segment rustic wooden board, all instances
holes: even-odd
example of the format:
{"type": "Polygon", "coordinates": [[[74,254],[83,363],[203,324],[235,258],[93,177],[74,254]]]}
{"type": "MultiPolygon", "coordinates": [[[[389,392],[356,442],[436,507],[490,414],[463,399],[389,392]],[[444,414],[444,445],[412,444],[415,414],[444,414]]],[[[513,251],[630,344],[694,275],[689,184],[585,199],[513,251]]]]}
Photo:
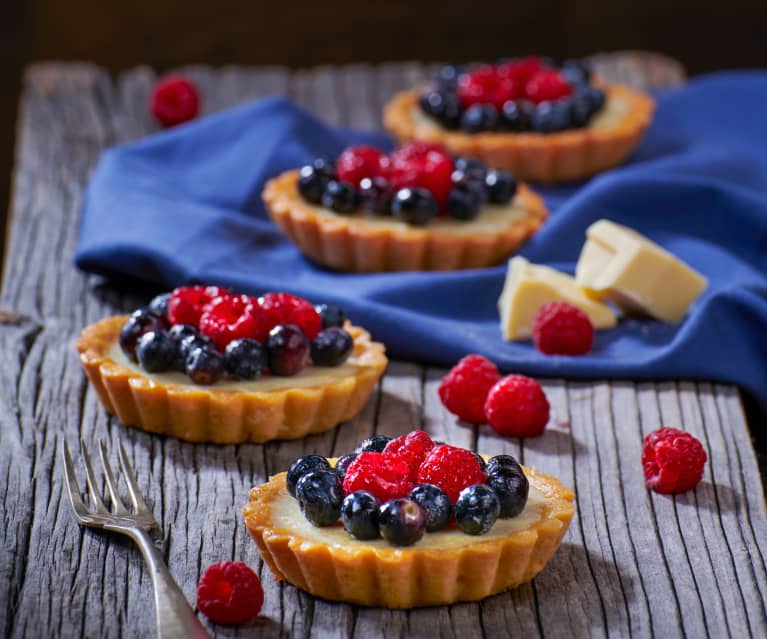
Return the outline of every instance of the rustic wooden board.
{"type": "MultiPolygon", "coordinates": [[[[164,547],[171,569],[191,601],[202,567],[223,559],[244,560],[260,570],[267,595],[261,618],[234,630],[210,626],[215,636],[320,637],[488,636],[753,637],[767,637],[767,519],[761,482],[736,389],[711,384],[547,381],[545,387],[553,407],[552,424],[543,437],[525,442],[499,439],[487,428],[463,428],[440,406],[435,390],[444,371],[401,362],[392,363],[376,394],[358,417],[333,432],[293,442],[223,447],[185,444],[127,429],[105,415],[80,370],[72,343],[82,326],[114,312],[126,311],[146,300],[150,291],[124,290],[76,271],[71,264],[84,185],[102,147],[138,137],[154,129],[144,107],[155,74],[142,67],[112,79],[101,69],[89,65],[43,64],[28,70],[23,97],[14,183],[13,217],[0,304],[0,340],[5,358],[0,370],[0,476],[3,480],[0,539],[0,637],[145,637],[154,635],[151,588],[138,552],[121,538],[79,529],[63,496],[59,446],[105,439],[114,461],[116,439],[123,440],[139,473],[139,482],[161,525],[164,547]],[[508,452],[575,487],[578,512],[558,553],[534,583],[477,603],[410,611],[370,609],[326,602],[274,581],[260,561],[239,514],[249,488],[303,453],[342,454],[370,433],[399,434],[420,425],[437,437],[490,454],[508,452]],[[702,439],[711,456],[704,480],[694,492],[671,498],[646,491],[639,462],[642,436],[662,424],[680,425],[702,439]]],[[[203,87],[209,112],[271,93],[286,93],[332,122],[377,127],[380,106],[393,90],[423,77],[423,67],[397,64],[373,68],[364,65],[290,73],[281,68],[192,68],[185,70],[203,87]]]]}

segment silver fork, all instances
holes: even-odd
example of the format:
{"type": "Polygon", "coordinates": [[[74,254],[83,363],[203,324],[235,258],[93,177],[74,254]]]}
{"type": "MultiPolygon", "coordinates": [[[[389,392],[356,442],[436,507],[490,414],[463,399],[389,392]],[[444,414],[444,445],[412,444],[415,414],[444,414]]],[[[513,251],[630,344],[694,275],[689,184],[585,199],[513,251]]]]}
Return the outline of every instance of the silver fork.
{"type": "Polygon", "coordinates": [[[154,587],[158,636],[162,639],[202,639],[211,637],[198,619],[170,572],[161,554],[148,535],[148,531],[159,526],[140,493],[133,470],[129,462],[123,444],[119,443],[118,458],[128,489],[133,509],[129,511],[119,495],[113,472],[108,461],[103,441],[99,441],[99,455],[112,506],[110,511],[106,506],[96,487],[97,483],[86,446],[81,439],[81,450],[91,507],[87,507],[82,499],[69,449],[65,441],[62,447],[67,491],[77,519],[81,525],[114,531],[128,536],[137,544],[147,564],[154,587]]]}

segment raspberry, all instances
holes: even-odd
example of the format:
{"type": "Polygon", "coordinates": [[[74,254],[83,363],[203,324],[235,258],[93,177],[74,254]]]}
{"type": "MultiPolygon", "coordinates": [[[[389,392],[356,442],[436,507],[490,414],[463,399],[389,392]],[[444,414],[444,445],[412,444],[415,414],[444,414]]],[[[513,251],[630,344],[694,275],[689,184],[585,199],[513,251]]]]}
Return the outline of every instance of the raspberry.
{"type": "Polygon", "coordinates": [[[454,505],[461,490],[469,486],[486,482],[486,475],[482,470],[476,456],[472,451],[448,445],[437,445],[430,450],[420,467],[417,480],[417,484],[433,484],[444,490],[454,505]]]}
{"type": "Polygon", "coordinates": [[[671,427],[663,427],[652,432],[645,438],[642,453],[642,465],[647,485],[656,492],[664,494],[685,492],[695,487],[702,477],[707,455],[700,441],[688,433],[671,427]]]}
{"type": "Polygon", "coordinates": [[[553,101],[568,96],[572,94],[572,88],[561,73],[555,70],[543,70],[532,77],[525,85],[525,95],[527,99],[534,103],[539,103],[545,101],[553,101]]]}
{"type": "Polygon", "coordinates": [[[410,469],[410,477],[413,482],[417,479],[418,470],[422,462],[430,450],[434,447],[434,443],[428,434],[425,431],[417,430],[391,440],[385,447],[383,454],[388,457],[393,457],[406,463],[410,469]]]}
{"type": "Polygon", "coordinates": [[[499,111],[505,102],[520,97],[523,84],[515,77],[499,74],[496,68],[489,66],[484,66],[471,73],[461,77],[458,87],[458,94],[462,107],[466,109],[475,104],[493,104],[499,111]]]}
{"type": "Polygon", "coordinates": [[[322,328],[322,320],[313,305],[303,298],[286,293],[268,293],[258,299],[258,303],[262,317],[260,332],[256,337],[260,341],[265,342],[269,332],[275,325],[291,323],[295,324],[301,329],[310,341],[314,339],[322,328]]]}
{"type": "Polygon", "coordinates": [[[452,413],[464,421],[477,424],[486,422],[484,407],[487,395],[490,389],[501,377],[499,371],[492,362],[480,355],[468,355],[459,361],[442,380],[438,390],[439,396],[444,406],[452,413]]]}
{"type": "Polygon", "coordinates": [[[544,391],[537,381],[522,375],[509,375],[495,384],[488,393],[485,405],[485,414],[489,424],[497,432],[502,435],[512,437],[532,437],[541,435],[549,419],[550,406],[544,391]]]}
{"type": "Polygon", "coordinates": [[[413,487],[413,482],[409,479],[410,469],[406,463],[394,457],[386,456],[382,453],[370,452],[359,453],[355,460],[348,466],[343,482],[343,488],[346,495],[357,491],[365,490],[371,493],[382,503],[395,498],[406,496],[413,487]]]}
{"type": "Polygon", "coordinates": [[[533,340],[537,349],[546,354],[583,355],[591,349],[594,338],[594,328],[587,314],[577,307],[566,302],[552,302],[542,306],[537,312],[532,325],[533,340]]]}
{"type": "Polygon", "coordinates": [[[166,127],[174,126],[193,119],[197,116],[199,110],[200,96],[196,85],[181,75],[171,75],[161,79],[155,84],[150,101],[150,109],[155,118],[166,127]]]}
{"type": "Polygon", "coordinates": [[[186,324],[197,326],[204,307],[218,297],[229,293],[226,289],[214,286],[189,286],[175,289],[168,301],[168,316],[171,324],[186,324]]]}
{"type": "Polygon", "coordinates": [[[355,187],[359,187],[360,181],[365,178],[371,178],[381,176],[387,173],[390,162],[389,158],[380,151],[370,146],[348,147],[339,157],[336,166],[336,174],[338,179],[347,182],[352,183],[355,187]]]}
{"type": "Polygon", "coordinates": [[[258,615],[263,605],[264,595],[262,585],[256,573],[243,562],[225,561],[209,565],[199,582],[197,592],[197,605],[200,611],[216,624],[240,624],[258,615]]]}
{"type": "Polygon", "coordinates": [[[520,60],[513,60],[497,66],[497,72],[499,76],[513,79],[523,86],[535,75],[546,67],[540,58],[536,56],[529,56],[520,60]]]}
{"type": "Polygon", "coordinates": [[[448,196],[453,187],[451,178],[454,167],[453,160],[444,148],[435,144],[417,142],[406,145],[391,154],[390,181],[394,188],[416,187],[428,189],[440,205],[444,206],[448,196]]]}
{"type": "Polygon", "coordinates": [[[217,298],[205,307],[199,321],[200,332],[212,339],[219,350],[223,352],[228,344],[235,339],[246,338],[253,338],[259,333],[260,327],[259,319],[256,314],[256,300],[246,295],[236,295],[228,294],[217,298]]]}

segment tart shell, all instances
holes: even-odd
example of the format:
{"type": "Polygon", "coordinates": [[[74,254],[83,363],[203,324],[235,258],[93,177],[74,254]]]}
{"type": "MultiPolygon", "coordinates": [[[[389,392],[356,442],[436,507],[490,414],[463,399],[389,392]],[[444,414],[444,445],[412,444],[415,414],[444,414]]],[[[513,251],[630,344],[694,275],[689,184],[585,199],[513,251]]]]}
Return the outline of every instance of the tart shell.
{"type": "Polygon", "coordinates": [[[81,363],[101,402],[108,413],[115,415],[125,424],[153,433],[172,436],[186,441],[228,444],[251,442],[260,443],[276,439],[293,439],[325,431],[355,416],[364,405],[384,371],[387,363],[383,345],[372,341],[368,332],[361,328],[347,324],[346,328],[354,339],[355,370],[353,375],[331,379],[321,384],[269,391],[234,390],[200,386],[161,383],[116,361],[109,356],[109,350],[116,341],[127,316],[114,316],[102,320],[85,328],[77,342],[81,363]]]}
{"type": "Polygon", "coordinates": [[[384,125],[400,143],[420,139],[443,144],[455,154],[478,158],[490,166],[507,170],[520,179],[542,182],[558,182],[582,179],[619,165],[637,145],[651,122],[655,106],[654,100],[647,95],[623,85],[604,85],[607,100],[618,99],[627,103],[626,113],[614,124],[602,128],[588,127],[549,134],[534,133],[488,132],[473,134],[439,128],[420,131],[413,114],[418,107],[419,91],[413,90],[397,93],[384,108],[384,125]]]}
{"type": "Polygon", "coordinates": [[[276,475],[266,483],[250,489],[250,502],[242,509],[249,533],[257,544],[262,558],[278,580],[285,580],[318,597],[360,605],[405,608],[450,604],[461,601],[479,600],[529,581],[541,571],[559,546],[574,514],[573,493],[555,478],[524,468],[530,484],[542,492],[546,499],[540,517],[531,526],[499,538],[487,539],[476,537],[476,542],[456,548],[430,548],[417,545],[405,548],[389,547],[352,548],[323,544],[305,538],[288,529],[276,526],[272,521],[271,504],[285,489],[286,472],[276,475]]]}
{"type": "Polygon", "coordinates": [[[334,270],[360,272],[451,270],[486,267],[498,264],[519,248],[542,224],[548,215],[543,199],[527,187],[520,184],[514,201],[526,214],[500,229],[488,230],[472,230],[471,222],[466,222],[466,233],[449,233],[434,227],[414,227],[403,224],[396,227],[384,227],[368,223],[363,216],[329,214],[304,201],[297,189],[298,171],[293,169],[267,182],[262,196],[272,219],[302,252],[313,260],[334,270]]]}

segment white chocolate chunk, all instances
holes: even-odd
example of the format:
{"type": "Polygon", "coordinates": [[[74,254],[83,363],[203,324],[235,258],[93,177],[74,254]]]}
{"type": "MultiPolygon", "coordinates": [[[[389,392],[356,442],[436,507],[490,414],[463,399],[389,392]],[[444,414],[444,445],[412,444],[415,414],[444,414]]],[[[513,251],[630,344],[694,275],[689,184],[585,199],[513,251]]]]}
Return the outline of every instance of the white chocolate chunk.
{"type": "Polygon", "coordinates": [[[588,315],[595,328],[610,328],[616,324],[616,316],[610,307],[592,298],[578,285],[572,277],[547,266],[532,264],[524,258],[517,256],[510,260],[503,290],[498,302],[503,335],[506,340],[525,339],[531,337],[533,320],[540,307],[550,302],[565,301],[578,307],[588,315]]]}
{"type": "Polygon", "coordinates": [[[624,313],[646,315],[668,322],[678,322],[682,320],[691,305],[707,286],[707,279],[682,262],[667,251],[634,230],[607,220],[598,220],[587,229],[587,240],[583,248],[576,267],[576,281],[593,295],[613,301],[624,313]]]}

